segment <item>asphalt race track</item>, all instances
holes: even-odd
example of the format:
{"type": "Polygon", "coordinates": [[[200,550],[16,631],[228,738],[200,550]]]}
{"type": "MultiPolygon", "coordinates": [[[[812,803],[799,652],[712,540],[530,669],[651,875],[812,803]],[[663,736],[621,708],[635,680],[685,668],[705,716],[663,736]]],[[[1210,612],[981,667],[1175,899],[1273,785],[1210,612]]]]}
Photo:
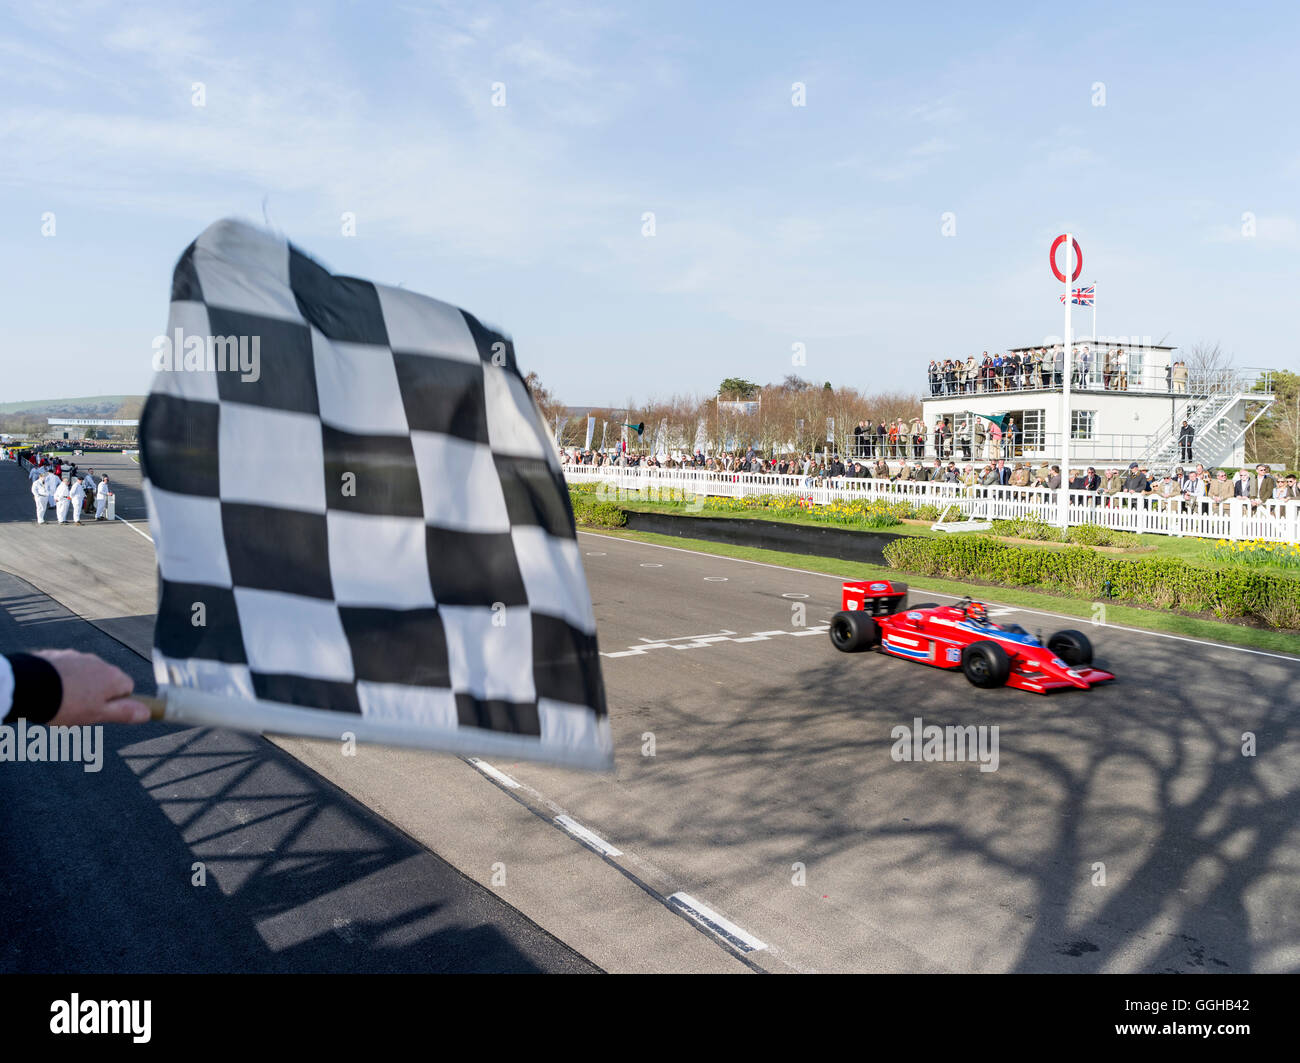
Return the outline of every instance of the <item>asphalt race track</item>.
{"type": "MultiPolygon", "coordinates": [[[[396,903],[381,873],[367,890],[329,888],[296,867],[318,860],[323,836],[334,873],[346,880],[375,850],[447,870],[444,860],[479,885],[442,903],[458,927],[467,906],[482,905],[479,926],[537,925],[596,966],[613,971],[1300,971],[1300,659],[1100,626],[1088,628],[1100,664],[1120,678],[1107,688],[1049,695],[976,690],[960,675],[873,654],[840,655],[829,645],[824,624],[839,603],[839,579],[582,533],[580,537],[597,616],[619,762],[612,778],[504,762],[476,767],[454,757],[372,748],[344,758],[332,744],[155,726],[114,737],[101,782],[81,787],[102,818],[124,808],[141,845],[184,867],[184,880],[157,893],[160,936],[185,940],[177,907],[203,905],[213,969],[245,969],[250,926],[303,911],[316,921],[255,941],[264,969],[364,969],[386,934],[366,921],[366,906],[396,903]],[[268,760],[267,787],[340,809],[299,859],[291,847],[310,843],[286,821],[255,838],[263,861],[250,880],[227,875],[220,899],[194,900],[187,867],[221,831],[200,832],[157,789],[172,771],[187,786],[177,752],[197,743],[230,769],[241,756],[268,760]],[[892,729],[927,724],[998,727],[997,771],[972,762],[896,763],[892,729]],[[1255,736],[1256,756],[1242,756],[1245,733],[1255,736]]],[[[34,527],[23,473],[0,465],[1,564],[95,625],[81,634],[128,658],[102,631],[147,654],[154,592],[153,559],[134,464],[120,457],[102,464],[118,484],[118,513],[132,521],[73,530],[34,527]]],[[[101,826],[66,854],[47,840],[42,860],[121,863],[101,826]]],[[[66,969],[155,969],[129,952],[115,965],[94,948],[68,947],[66,969]]],[[[120,867],[85,906],[116,906],[143,885],[120,867]]],[[[535,942],[529,961],[541,969],[580,969],[582,959],[535,942]]],[[[1045,633],[1075,622],[1011,609],[994,616],[1045,633]]],[[[33,808],[30,787],[2,764],[6,805],[33,808]]],[[[214,790],[208,818],[237,815],[238,796],[214,790]]],[[[32,939],[5,953],[8,969],[34,967],[32,939]]],[[[400,951],[400,969],[418,968],[432,950],[400,951]]],[[[39,911],[46,892],[32,890],[25,911],[39,911]]],[[[4,896],[27,887],[7,877],[4,896]]]]}

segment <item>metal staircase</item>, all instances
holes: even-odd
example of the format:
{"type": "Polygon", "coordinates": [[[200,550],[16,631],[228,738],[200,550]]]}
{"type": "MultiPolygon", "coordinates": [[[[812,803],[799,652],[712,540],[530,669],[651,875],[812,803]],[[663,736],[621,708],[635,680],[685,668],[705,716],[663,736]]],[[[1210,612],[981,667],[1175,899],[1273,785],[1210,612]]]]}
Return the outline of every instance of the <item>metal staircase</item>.
{"type": "Polygon", "coordinates": [[[1272,404],[1271,373],[1266,370],[1225,371],[1193,382],[1185,401],[1177,410],[1170,427],[1154,435],[1145,455],[1145,463],[1154,473],[1182,465],[1179,438],[1182,422],[1185,418],[1194,430],[1193,460],[1212,468],[1228,462],[1241,438],[1272,404]],[[1259,403],[1259,408],[1244,426],[1232,414],[1243,403],[1259,403]]]}

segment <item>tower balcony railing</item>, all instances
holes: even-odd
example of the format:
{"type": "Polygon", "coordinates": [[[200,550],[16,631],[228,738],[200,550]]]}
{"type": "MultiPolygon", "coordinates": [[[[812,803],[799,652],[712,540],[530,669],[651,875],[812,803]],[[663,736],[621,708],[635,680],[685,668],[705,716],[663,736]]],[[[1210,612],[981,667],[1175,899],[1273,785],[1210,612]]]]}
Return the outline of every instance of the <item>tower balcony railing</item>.
{"type": "MultiPolygon", "coordinates": [[[[1173,367],[1149,366],[1109,370],[1092,360],[1085,366],[1077,363],[1072,367],[1071,388],[1082,392],[1106,392],[1175,396],[1206,396],[1215,394],[1257,392],[1263,399],[1272,396],[1274,370],[1261,368],[1229,368],[1220,370],[1175,372],[1173,367]]],[[[934,399],[973,395],[1007,394],[1021,392],[1061,392],[1065,378],[1050,364],[1041,364],[1012,371],[1006,369],[1000,374],[990,374],[977,364],[973,373],[957,372],[929,376],[927,397],[934,399]]]]}

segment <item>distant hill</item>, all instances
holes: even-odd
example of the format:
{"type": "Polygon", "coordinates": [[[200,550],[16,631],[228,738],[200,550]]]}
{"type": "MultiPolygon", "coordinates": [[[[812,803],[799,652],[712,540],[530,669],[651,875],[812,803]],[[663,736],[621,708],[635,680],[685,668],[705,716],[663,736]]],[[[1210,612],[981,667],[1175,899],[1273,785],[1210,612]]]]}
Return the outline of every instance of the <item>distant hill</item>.
{"type": "Polygon", "coordinates": [[[126,402],[133,400],[143,401],[144,395],[103,395],[89,397],[33,400],[18,402],[0,403],[0,414],[36,413],[53,416],[63,415],[74,416],[108,416],[115,412],[126,402]]]}

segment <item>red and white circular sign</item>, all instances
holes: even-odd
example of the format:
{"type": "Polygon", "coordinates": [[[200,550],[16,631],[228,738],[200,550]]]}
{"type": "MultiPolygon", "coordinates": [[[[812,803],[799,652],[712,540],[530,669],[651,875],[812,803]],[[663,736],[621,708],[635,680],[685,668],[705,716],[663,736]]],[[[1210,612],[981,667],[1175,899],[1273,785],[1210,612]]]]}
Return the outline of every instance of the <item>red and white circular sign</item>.
{"type": "MultiPolygon", "coordinates": [[[[1066,279],[1064,273],[1056,266],[1057,251],[1067,238],[1065,234],[1061,234],[1054,240],[1049,253],[1049,261],[1053,272],[1058,281],[1065,283],[1066,279]]],[[[1077,281],[1081,275],[1082,267],[1082,252],[1077,239],[1072,239],[1075,269],[1070,281],[1077,281]]]]}

